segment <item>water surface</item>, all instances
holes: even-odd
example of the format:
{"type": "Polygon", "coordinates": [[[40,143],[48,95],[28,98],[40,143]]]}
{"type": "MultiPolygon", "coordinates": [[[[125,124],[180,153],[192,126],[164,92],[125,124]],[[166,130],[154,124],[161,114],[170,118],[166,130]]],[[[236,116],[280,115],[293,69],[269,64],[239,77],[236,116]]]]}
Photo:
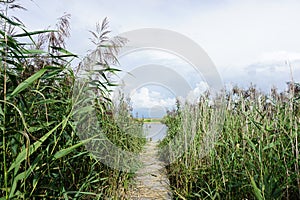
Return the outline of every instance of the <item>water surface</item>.
{"type": "Polygon", "coordinates": [[[153,122],[149,123],[145,123],[144,126],[144,133],[146,134],[146,138],[149,140],[152,139],[152,141],[157,141],[161,140],[166,136],[167,130],[167,126],[164,124],[157,122],[153,122]]]}

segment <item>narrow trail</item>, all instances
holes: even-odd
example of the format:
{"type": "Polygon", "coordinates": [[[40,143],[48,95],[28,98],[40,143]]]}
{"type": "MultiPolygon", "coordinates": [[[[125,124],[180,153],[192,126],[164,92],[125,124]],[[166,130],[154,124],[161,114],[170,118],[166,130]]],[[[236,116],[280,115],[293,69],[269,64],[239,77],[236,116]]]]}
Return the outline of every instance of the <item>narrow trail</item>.
{"type": "Polygon", "coordinates": [[[164,163],[159,160],[158,156],[158,148],[157,146],[158,142],[148,141],[143,152],[141,154],[141,161],[144,165],[137,171],[135,179],[134,178],[135,183],[133,184],[129,193],[129,199],[138,200],[146,200],[161,199],[165,200],[172,199],[172,195],[171,190],[169,186],[169,179],[168,181],[166,170],[164,166],[164,163]]]}

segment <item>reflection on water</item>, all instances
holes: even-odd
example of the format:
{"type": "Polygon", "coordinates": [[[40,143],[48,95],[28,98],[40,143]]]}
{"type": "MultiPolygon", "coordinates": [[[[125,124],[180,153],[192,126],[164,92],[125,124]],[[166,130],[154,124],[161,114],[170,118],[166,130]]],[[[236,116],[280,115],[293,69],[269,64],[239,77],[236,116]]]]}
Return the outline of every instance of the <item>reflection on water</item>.
{"type": "Polygon", "coordinates": [[[167,130],[167,126],[163,124],[159,123],[145,123],[144,126],[144,132],[146,136],[147,139],[152,139],[152,141],[157,141],[161,140],[166,136],[167,130]]]}

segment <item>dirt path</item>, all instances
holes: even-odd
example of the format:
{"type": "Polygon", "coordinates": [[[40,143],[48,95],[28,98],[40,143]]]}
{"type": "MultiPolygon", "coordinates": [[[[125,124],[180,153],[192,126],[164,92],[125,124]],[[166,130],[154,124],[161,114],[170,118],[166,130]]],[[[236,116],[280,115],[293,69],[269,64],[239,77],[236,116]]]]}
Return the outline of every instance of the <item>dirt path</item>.
{"type": "Polygon", "coordinates": [[[146,145],[144,150],[141,155],[141,159],[143,166],[137,171],[135,179],[135,183],[133,184],[129,193],[129,199],[138,200],[146,200],[161,199],[166,200],[171,199],[171,191],[169,187],[169,181],[167,177],[165,168],[163,163],[158,159],[157,154],[158,149],[157,146],[158,142],[149,141],[146,145]]]}

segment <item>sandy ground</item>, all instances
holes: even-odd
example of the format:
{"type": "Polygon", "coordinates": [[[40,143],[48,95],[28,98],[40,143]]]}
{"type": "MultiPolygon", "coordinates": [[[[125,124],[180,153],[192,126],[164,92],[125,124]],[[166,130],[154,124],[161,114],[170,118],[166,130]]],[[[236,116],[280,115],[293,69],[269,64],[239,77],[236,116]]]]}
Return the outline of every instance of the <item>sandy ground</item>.
{"type": "Polygon", "coordinates": [[[131,189],[128,195],[128,199],[139,200],[165,199],[164,200],[172,199],[171,191],[169,185],[169,181],[167,177],[165,168],[164,167],[164,163],[159,160],[157,156],[157,152],[158,150],[157,146],[158,142],[149,141],[146,145],[144,150],[141,154],[141,159],[143,166],[137,171],[135,179],[135,183],[131,187],[131,189]]]}

